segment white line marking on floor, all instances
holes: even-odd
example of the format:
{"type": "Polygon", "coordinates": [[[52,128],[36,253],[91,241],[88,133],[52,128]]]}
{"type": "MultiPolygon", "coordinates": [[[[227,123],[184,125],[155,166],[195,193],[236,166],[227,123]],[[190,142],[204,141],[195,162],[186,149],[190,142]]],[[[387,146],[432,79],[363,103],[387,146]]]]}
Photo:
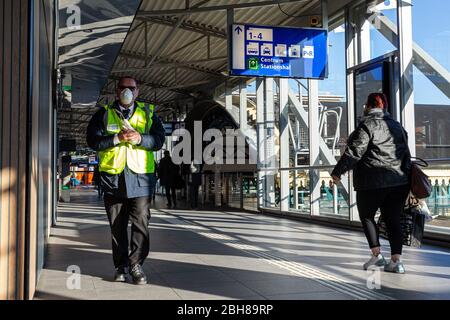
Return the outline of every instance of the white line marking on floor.
{"type": "Polygon", "coordinates": [[[199,232],[199,234],[207,238],[233,248],[241,250],[249,254],[259,258],[266,262],[288,271],[294,274],[317,282],[327,287],[350,296],[358,300],[380,299],[381,300],[396,300],[387,295],[373,291],[364,287],[360,287],[345,280],[313,267],[300,263],[287,260],[279,257],[272,253],[266,252],[269,250],[250,244],[244,244],[241,240],[216,232],[210,232],[211,228],[204,226],[197,226],[201,222],[192,223],[189,219],[167,213],[154,215],[155,216],[177,226],[192,230],[198,229],[207,230],[209,232],[199,232]],[[180,225],[173,220],[181,221],[180,225]]]}

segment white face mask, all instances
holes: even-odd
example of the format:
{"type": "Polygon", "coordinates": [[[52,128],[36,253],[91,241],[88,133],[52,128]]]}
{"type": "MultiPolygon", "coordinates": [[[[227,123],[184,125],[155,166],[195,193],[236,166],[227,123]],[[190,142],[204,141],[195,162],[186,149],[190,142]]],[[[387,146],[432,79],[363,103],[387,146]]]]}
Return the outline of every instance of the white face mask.
{"type": "Polygon", "coordinates": [[[133,97],[133,93],[129,88],[125,88],[120,94],[120,100],[122,105],[129,105],[132,103],[134,96],[133,97]]]}

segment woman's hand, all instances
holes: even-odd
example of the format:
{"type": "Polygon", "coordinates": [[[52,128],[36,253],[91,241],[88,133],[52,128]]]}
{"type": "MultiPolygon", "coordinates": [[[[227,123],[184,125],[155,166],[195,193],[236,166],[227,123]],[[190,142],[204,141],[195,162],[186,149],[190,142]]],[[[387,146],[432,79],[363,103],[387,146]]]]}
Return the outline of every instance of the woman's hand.
{"type": "Polygon", "coordinates": [[[340,177],[333,175],[332,174],[333,183],[336,184],[340,183],[341,179],[340,177]]]}

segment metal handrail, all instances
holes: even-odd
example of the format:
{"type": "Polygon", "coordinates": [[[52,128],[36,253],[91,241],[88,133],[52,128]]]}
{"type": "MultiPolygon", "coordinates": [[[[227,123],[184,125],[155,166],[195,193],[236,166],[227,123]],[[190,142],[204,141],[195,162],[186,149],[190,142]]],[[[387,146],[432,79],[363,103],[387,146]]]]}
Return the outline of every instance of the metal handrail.
{"type": "Polygon", "coordinates": [[[444,158],[440,159],[422,159],[429,163],[442,162],[448,162],[450,165],[450,158],[444,158]]]}
{"type": "MultiPolygon", "coordinates": [[[[339,113],[335,110],[328,109],[328,107],[323,104],[322,104],[319,99],[318,104],[320,112],[319,117],[319,131],[322,136],[322,133],[327,113],[332,112],[336,113],[337,117],[337,128],[334,138],[329,138],[333,140],[331,152],[335,155],[336,146],[340,138],[340,122],[342,118],[342,108],[338,107],[339,113]]],[[[303,84],[300,80],[296,79],[294,80],[303,88],[308,92],[309,91],[308,87],[303,84]]],[[[300,91],[299,94],[300,96],[300,91]]]]}
{"type": "Polygon", "coordinates": [[[306,166],[300,166],[285,168],[258,168],[259,171],[284,171],[303,170],[311,170],[330,169],[334,169],[335,165],[326,165],[312,166],[308,166],[304,165],[306,166]]]}
{"type": "MultiPolygon", "coordinates": [[[[257,170],[262,171],[272,171],[276,170],[281,171],[298,170],[313,169],[315,170],[320,169],[330,169],[335,167],[335,165],[324,165],[312,166],[307,165],[303,166],[300,166],[284,168],[260,168],[257,170]]],[[[447,158],[443,159],[424,159],[426,162],[431,163],[444,162],[448,162],[450,165],[450,158],[447,158]]]]}

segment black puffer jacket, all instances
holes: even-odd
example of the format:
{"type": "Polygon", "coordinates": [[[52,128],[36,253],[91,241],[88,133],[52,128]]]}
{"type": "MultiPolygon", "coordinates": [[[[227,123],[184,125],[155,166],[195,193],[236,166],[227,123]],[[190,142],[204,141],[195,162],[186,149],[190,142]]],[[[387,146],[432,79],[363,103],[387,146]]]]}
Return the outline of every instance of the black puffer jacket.
{"type": "Polygon", "coordinates": [[[364,117],[354,132],[350,135],[345,152],[333,170],[332,175],[340,176],[349,170],[353,170],[354,174],[354,186],[355,190],[368,190],[398,186],[409,184],[409,173],[411,161],[408,147],[403,134],[404,129],[402,128],[401,124],[394,120],[389,114],[381,109],[373,109],[364,117]]]}

